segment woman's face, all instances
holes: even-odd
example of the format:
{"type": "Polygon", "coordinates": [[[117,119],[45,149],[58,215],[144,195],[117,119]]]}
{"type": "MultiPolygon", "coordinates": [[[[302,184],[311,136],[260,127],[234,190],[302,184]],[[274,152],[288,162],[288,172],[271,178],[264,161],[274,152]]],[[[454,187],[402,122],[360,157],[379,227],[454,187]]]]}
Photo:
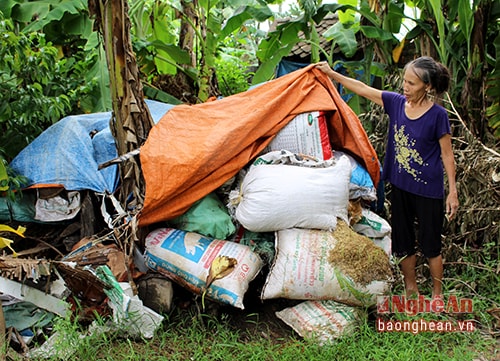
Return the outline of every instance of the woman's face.
{"type": "Polygon", "coordinates": [[[405,71],[403,81],[403,93],[409,103],[418,103],[422,101],[425,97],[428,90],[430,90],[430,85],[424,83],[417,75],[414,68],[410,66],[405,71]]]}

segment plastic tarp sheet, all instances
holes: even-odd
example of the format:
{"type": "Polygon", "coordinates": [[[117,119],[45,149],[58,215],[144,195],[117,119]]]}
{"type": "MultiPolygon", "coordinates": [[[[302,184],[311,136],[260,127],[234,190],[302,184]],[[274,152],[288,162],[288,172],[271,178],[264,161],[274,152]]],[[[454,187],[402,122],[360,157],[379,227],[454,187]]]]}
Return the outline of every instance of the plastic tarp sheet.
{"type": "Polygon", "coordinates": [[[305,67],[309,65],[311,63],[293,62],[295,61],[285,60],[284,59],[279,62],[278,67],[276,73],[277,77],[280,77],[287,74],[305,67]]]}
{"type": "Polygon", "coordinates": [[[145,144],[141,147],[140,158],[146,185],[145,201],[139,217],[139,225],[144,226],[176,217],[187,211],[192,204],[222,185],[262,152],[277,133],[281,129],[298,114],[314,111],[331,111],[327,117],[330,140],[334,149],[343,150],[357,157],[370,174],[375,184],[379,182],[380,170],[378,158],[359,119],[349,106],[342,100],[333,83],[323,72],[310,65],[247,91],[218,100],[196,105],[175,105],[152,129],[145,144]]]}
{"type": "MultiPolygon", "coordinates": [[[[117,152],[115,142],[109,127],[112,112],[97,113],[69,116],[62,119],[46,130],[16,156],[10,165],[16,172],[25,176],[30,180],[27,186],[39,187],[52,186],[62,186],[68,190],[92,190],[98,192],[114,192],[118,182],[118,165],[113,165],[98,171],[98,165],[104,162],[117,157],[117,152]]],[[[150,100],[145,100],[153,119],[156,123],[173,105],[150,100]]]]}

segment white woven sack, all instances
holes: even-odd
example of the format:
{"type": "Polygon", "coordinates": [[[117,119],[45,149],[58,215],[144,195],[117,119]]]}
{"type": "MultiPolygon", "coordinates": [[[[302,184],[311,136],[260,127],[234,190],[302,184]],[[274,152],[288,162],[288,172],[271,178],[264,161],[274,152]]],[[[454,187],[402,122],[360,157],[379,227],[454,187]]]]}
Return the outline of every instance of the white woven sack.
{"type": "MultiPolygon", "coordinates": [[[[366,285],[356,283],[347,275],[330,263],[328,259],[330,251],[334,248],[337,241],[332,232],[316,230],[298,229],[285,229],[276,233],[276,255],[264,285],[261,295],[262,300],[280,298],[303,300],[332,300],[353,306],[370,306],[375,304],[378,295],[382,295],[389,290],[389,282],[376,280],[366,285]]],[[[358,243],[353,243],[352,247],[356,247],[358,243]]]]}
{"type": "Polygon", "coordinates": [[[240,224],[247,229],[254,232],[270,232],[293,227],[315,229],[333,230],[336,226],[337,218],[348,220],[347,210],[349,198],[349,183],[351,166],[348,158],[344,156],[326,167],[314,167],[280,164],[266,164],[252,165],[244,178],[239,191],[230,195],[230,202],[236,206],[235,217],[240,224]]]}
{"type": "Polygon", "coordinates": [[[353,225],[353,229],[358,233],[366,236],[370,238],[381,238],[387,236],[391,234],[392,229],[389,223],[385,219],[378,215],[374,212],[366,208],[362,208],[362,217],[358,222],[353,225]]]}
{"type": "Polygon", "coordinates": [[[295,330],[303,338],[316,340],[321,344],[327,344],[344,335],[351,334],[359,323],[361,318],[366,316],[361,308],[348,306],[331,300],[324,300],[322,301],[305,301],[295,306],[289,307],[275,313],[277,317],[295,330]]]}

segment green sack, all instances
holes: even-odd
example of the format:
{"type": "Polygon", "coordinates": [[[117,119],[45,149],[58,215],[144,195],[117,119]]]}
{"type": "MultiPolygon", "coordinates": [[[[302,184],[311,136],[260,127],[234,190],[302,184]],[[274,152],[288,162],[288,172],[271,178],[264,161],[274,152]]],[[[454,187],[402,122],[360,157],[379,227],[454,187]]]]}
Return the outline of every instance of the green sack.
{"type": "Polygon", "coordinates": [[[23,222],[37,222],[34,220],[35,214],[35,210],[36,196],[32,193],[27,192],[23,192],[22,197],[16,199],[16,201],[12,201],[9,197],[0,197],[0,222],[10,222],[14,221],[23,222]]]}
{"type": "Polygon", "coordinates": [[[187,212],[180,216],[168,221],[169,226],[173,228],[196,233],[219,240],[227,240],[228,236],[234,233],[236,229],[226,208],[215,193],[211,193],[206,196],[192,205],[187,212]]]}

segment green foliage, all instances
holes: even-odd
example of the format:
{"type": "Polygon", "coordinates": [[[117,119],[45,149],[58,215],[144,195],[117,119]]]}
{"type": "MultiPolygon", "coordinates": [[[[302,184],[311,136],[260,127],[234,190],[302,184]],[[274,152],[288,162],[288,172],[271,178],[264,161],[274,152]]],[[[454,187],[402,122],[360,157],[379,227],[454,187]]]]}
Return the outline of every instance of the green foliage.
{"type": "Polygon", "coordinates": [[[41,0],[32,2],[7,1],[0,4],[0,10],[11,17],[6,19],[0,14],[0,80],[2,84],[0,91],[0,142],[5,159],[9,162],[22,149],[48,127],[66,115],[109,110],[109,97],[101,94],[109,93],[108,87],[98,85],[109,78],[99,68],[99,47],[97,43],[93,46],[85,48],[88,40],[97,39],[92,32],[92,24],[86,14],[86,1],[50,0],[41,0]]]}
{"type": "Polygon", "coordinates": [[[486,95],[490,97],[491,103],[486,110],[486,114],[489,120],[489,125],[494,131],[495,137],[500,140],[500,34],[495,37],[494,44],[496,54],[495,58],[494,69],[491,73],[487,79],[486,92],[485,90],[486,95]]]}
{"type": "Polygon", "coordinates": [[[327,39],[331,39],[334,47],[338,45],[340,49],[347,58],[351,57],[355,54],[358,49],[358,44],[356,38],[356,33],[360,28],[358,24],[352,26],[346,25],[348,26],[343,25],[340,21],[334,25],[330,29],[326,31],[324,35],[327,39]]]}
{"type": "MultiPolygon", "coordinates": [[[[306,38],[298,37],[301,31],[305,34],[311,33],[310,28],[322,21],[324,17],[330,13],[338,15],[339,21],[321,35],[332,42],[331,53],[326,53],[324,49],[318,48],[318,50],[328,62],[332,65],[334,56],[349,59],[359,52],[361,47],[359,37],[360,30],[368,40],[364,48],[365,54],[371,52],[374,44],[378,44],[378,54],[381,61],[388,65],[392,64],[391,51],[393,45],[397,44],[396,38],[390,30],[399,29],[403,18],[402,9],[400,3],[390,7],[388,14],[390,25],[388,30],[384,28],[383,18],[377,17],[366,3],[362,2],[359,8],[354,5],[356,1],[345,0],[335,4],[318,4],[315,14],[310,19],[305,16],[300,16],[278,26],[276,30],[269,33],[267,38],[260,43],[257,55],[261,63],[252,82],[257,83],[270,79],[274,74],[274,70],[281,59],[289,54],[290,50],[300,41],[310,42],[313,49],[317,46],[313,36],[306,38]],[[356,13],[367,19],[367,25],[363,25],[355,15],[356,13]]],[[[365,64],[366,76],[370,77],[370,69],[379,67],[372,65],[372,59],[366,55],[364,60],[365,64]]],[[[313,62],[317,61],[313,54],[311,58],[313,62]]]]}
{"type": "MultiPolygon", "coordinates": [[[[479,332],[450,332],[446,333],[426,332],[415,334],[408,332],[377,332],[374,319],[364,319],[355,332],[323,345],[318,344],[315,340],[302,339],[295,334],[284,337],[279,337],[284,332],[277,332],[273,321],[259,319],[259,314],[249,314],[239,320],[240,329],[230,315],[224,314],[219,318],[208,315],[197,316],[187,310],[180,310],[167,317],[163,326],[152,340],[135,340],[119,338],[119,331],[111,332],[106,336],[89,335],[75,343],[75,326],[70,322],[64,322],[57,328],[59,333],[63,335],[69,334],[67,341],[59,343],[50,360],[70,359],[77,360],[148,360],[152,361],[173,360],[222,360],[263,361],[286,360],[302,361],[319,360],[381,360],[432,360],[439,361],[450,360],[495,359],[495,340],[486,338],[479,332]],[[68,350],[74,351],[68,355],[68,350]]],[[[438,320],[449,321],[445,315],[433,317],[438,320]]]]}
{"type": "Polygon", "coordinates": [[[246,91],[249,88],[249,84],[252,73],[247,71],[248,65],[237,57],[226,55],[216,59],[216,73],[219,89],[224,97],[246,91]]]}
{"type": "Polygon", "coordinates": [[[299,21],[292,21],[279,25],[275,31],[269,33],[267,38],[261,41],[256,54],[261,63],[253,79],[253,84],[257,84],[269,80],[274,76],[276,68],[282,58],[289,54],[295,44],[301,40],[298,35],[304,25],[299,21]]]}
{"type": "Polygon", "coordinates": [[[64,59],[58,60],[58,49],[46,42],[44,35],[39,33],[19,34],[15,33],[12,21],[6,19],[0,21],[0,82],[2,86],[0,90],[0,143],[7,158],[12,158],[26,145],[47,127],[58,120],[71,109],[78,100],[78,94],[69,76],[73,70],[74,60],[70,59],[64,59]]]}
{"type": "Polygon", "coordinates": [[[36,1],[26,2],[13,1],[10,9],[7,8],[9,2],[6,3],[5,9],[0,8],[0,10],[7,11],[11,10],[11,15],[17,19],[20,23],[27,24],[23,31],[28,33],[43,30],[47,32],[47,26],[52,25],[57,22],[63,21],[65,25],[59,32],[64,31],[64,34],[80,34],[91,31],[90,23],[83,21],[82,14],[83,16],[87,7],[87,0],[40,0],[36,1]]]}
{"type": "Polygon", "coordinates": [[[445,288],[445,294],[454,294],[462,298],[473,299],[473,317],[485,333],[493,334],[498,333],[498,323],[497,325],[498,310],[500,306],[500,295],[498,292],[498,287],[492,286],[500,284],[500,275],[498,272],[500,265],[500,246],[497,241],[484,242],[479,248],[465,245],[463,247],[455,246],[454,252],[460,252],[460,258],[456,261],[450,261],[449,264],[445,264],[445,274],[443,279],[445,288]]]}
{"type": "Polygon", "coordinates": [[[27,34],[38,32],[45,34],[45,41],[58,49],[58,59],[67,58],[73,62],[67,66],[76,68],[69,76],[75,88],[84,84],[85,89],[76,90],[80,93],[80,101],[73,110],[74,113],[81,113],[107,111],[111,109],[111,105],[109,85],[109,78],[106,60],[102,47],[97,37],[97,33],[93,31],[93,22],[88,15],[88,0],[38,0],[32,1],[14,0],[0,2],[0,9],[6,17],[11,19],[17,32],[27,34]]]}
{"type": "Polygon", "coordinates": [[[178,30],[180,26],[180,22],[176,14],[175,8],[171,5],[171,1],[131,0],[129,14],[132,25],[131,31],[134,39],[133,44],[140,63],[141,70],[145,76],[145,81],[151,81],[155,76],[167,74],[175,74],[178,70],[182,69],[181,65],[188,65],[190,62],[190,57],[188,53],[176,45],[179,39],[178,30]]]}
{"type": "MultiPolygon", "coordinates": [[[[22,197],[21,189],[28,183],[28,179],[24,176],[16,174],[14,172],[9,166],[4,158],[0,155],[0,196],[5,196],[14,201],[15,201],[17,197],[22,197]]],[[[0,153],[3,151],[0,147],[0,153]]]]}
{"type": "MultiPolygon", "coordinates": [[[[369,82],[373,69],[383,69],[382,80],[404,64],[399,64],[400,58],[407,60],[417,56],[426,55],[433,56],[451,70],[452,77],[450,94],[454,103],[461,105],[463,117],[481,140],[488,139],[486,125],[490,127],[498,137],[500,107],[497,100],[499,91],[498,72],[498,51],[495,51],[499,29],[499,20],[500,6],[498,1],[484,0],[444,2],[440,0],[410,1],[393,0],[381,2],[371,1],[341,0],[334,4],[318,4],[313,19],[315,24],[320,23],[325,16],[330,13],[338,16],[339,21],[321,35],[332,42],[332,51],[329,55],[322,49],[323,56],[332,66],[335,59],[342,59],[349,62],[363,55],[365,82],[369,82]]],[[[311,46],[311,62],[315,62],[313,40],[308,36],[312,24],[307,15],[312,13],[310,5],[314,2],[305,2],[309,7],[302,14],[293,18],[289,22],[281,24],[260,43],[257,54],[261,63],[253,82],[258,83],[272,78],[277,65],[299,41],[309,42],[311,46]]],[[[363,107],[358,109],[358,114],[367,110],[363,107]]]]}
{"type": "Polygon", "coordinates": [[[446,43],[445,24],[445,20],[442,8],[441,0],[428,0],[430,6],[426,7],[431,10],[432,14],[435,19],[438,31],[438,35],[439,45],[435,48],[438,52],[440,60],[445,64],[447,64],[449,54],[446,50],[446,43]]]}
{"type": "MultiPolygon", "coordinates": [[[[216,61],[219,45],[224,42],[225,38],[230,35],[239,32],[245,32],[245,21],[256,16],[258,21],[263,21],[271,17],[272,13],[266,5],[261,3],[256,2],[246,6],[239,6],[227,20],[221,11],[222,7],[218,2],[213,3],[209,2],[202,2],[205,6],[202,5],[200,10],[207,17],[206,24],[206,36],[202,39],[198,39],[200,44],[199,51],[201,58],[200,76],[198,77],[199,91],[198,98],[203,101],[207,99],[210,84],[212,75],[215,71],[216,61]]],[[[225,6],[232,7],[229,1],[225,6]]]]}
{"type": "Polygon", "coordinates": [[[164,75],[175,75],[180,72],[184,73],[193,81],[197,98],[202,101],[206,100],[212,91],[213,84],[212,80],[216,67],[220,62],[219,54],[226,40],[230,38],[241,38],[241,34],[247,34],[247,40],[254,40],[255,33],[249,31],[250,27],[245,26],[247,22],[256,21],[263,21],[271,17],[272,13],[266,5],[257,1],[245,2],[236,0],[224,2],[214,1],[201,1],[195,6],[190,2],[179,4],[166,0],[157,1],[145,0],[132,0],[131,4],[130,17],[131,17],[134,48],[137,54],[141,71],[149,83],[164,75]],[[191,32],[187,39],[181,39],[181,25],[186,25],[191,32]],[[185,44],[178,43],[185,40],[185,44]]]}
{"type": "Polygon", "coordinates": [[[230,38],[226,38],[222,46],[219,47],[218,55],[215,62],[216,66],[216,76],[220,91],[223,96],[228,96],[248,90],[252,76],[255,74],[249,70],[257,61],[251,49],[251,45],[246,36],[235,37],[230,38]]]}

